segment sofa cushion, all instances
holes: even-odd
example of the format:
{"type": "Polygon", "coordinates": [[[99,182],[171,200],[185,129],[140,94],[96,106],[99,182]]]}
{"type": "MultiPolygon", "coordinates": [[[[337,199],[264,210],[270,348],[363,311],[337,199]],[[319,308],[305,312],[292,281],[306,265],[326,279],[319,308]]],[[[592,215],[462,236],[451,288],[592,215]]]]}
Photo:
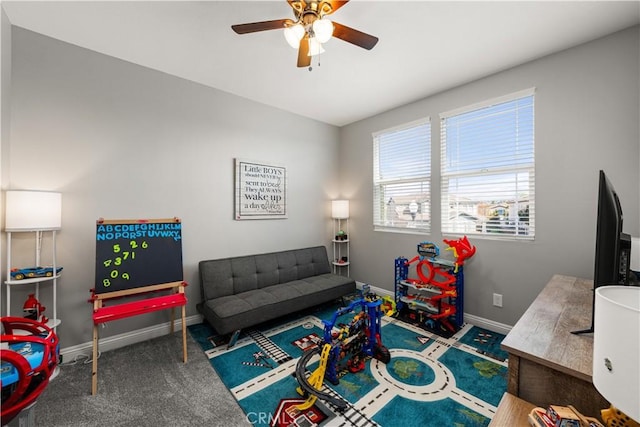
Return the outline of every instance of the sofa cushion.
{"type": "Polygon", "coordinates": [[[317,275],[331,272],[325,246],[317,246],[308,248],[254,255],[236,257],[214,260],[200,261],[199,267],[203,300],[241,293],[251,290],[270,286],[280,283],[284,283],[317,275]]]}
{"type": "Polygon", "coordinates": [[[262,288],[280,283],[279,275],[278,262],[277,256],[274,254],[263,254],[261,255],[256,255],[255,257],[257,280],[257,287],[262,288]]]}
{"type": "Polygon", "coordinates": [[[231,262],[233,290],[233,294],[238,294],[252,290],[258,289],[258,279],[256,267],[256,260],[255,256],[242,256],[244,257],[231,258],[231,262]]]}
{"type": "Polygon", "coordinates": [[[346,277],[328,274],[252,291],[238,295],[232,295],[206,301],[200,307],[204,316],[219,334],[225,334],[270,320],[340,298],[355,291],[355,284],[353,280],[346,277]]]}
{"type": "Polygon", "coordinates": [[[199,262],[199,268],[201,287],[201,292],[203,301],[209,300],[234,294],[233,281],[233,274],[231,260],[228,258],[224,259],[203,261],[199,262]]]}
{"type": "Polygon", "coordinates": [[[248,312],[258,307],[262,307],[266,304],[273,304],[277,302],[274,296],[261,290],[257,290],[234,295],[226,296],[209,301],[207,304],[211,309],[215,310],[220,318],[224,318],[236,315],[239,313],[248,312]]]}

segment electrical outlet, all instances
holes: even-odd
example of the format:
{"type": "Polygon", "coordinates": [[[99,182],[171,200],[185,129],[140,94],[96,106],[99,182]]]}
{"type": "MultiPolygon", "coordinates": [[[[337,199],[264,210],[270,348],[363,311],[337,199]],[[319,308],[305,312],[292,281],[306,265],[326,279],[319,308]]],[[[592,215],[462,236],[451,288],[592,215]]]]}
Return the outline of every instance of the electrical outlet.
{"type": "Polygon", "coordinates": [[[493,305],[497,307],[502,307],[503,305],[502,296],[503,298],[502,294],[493,293],[493,305]]]}

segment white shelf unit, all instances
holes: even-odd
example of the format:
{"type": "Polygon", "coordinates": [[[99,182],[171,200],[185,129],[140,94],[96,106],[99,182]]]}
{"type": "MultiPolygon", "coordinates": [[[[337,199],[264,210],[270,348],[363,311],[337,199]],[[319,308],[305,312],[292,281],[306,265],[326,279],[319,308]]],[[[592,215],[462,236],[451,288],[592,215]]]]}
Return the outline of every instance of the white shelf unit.
{"type": "Polygon", "coordinates": [[[335,218],[337,219],[333,219],[333,258],[332,262],[334,274],[341,274],[346,272],[346,276],[350,276],[350,244],[349,223],[348,218],[344,219],[335,218]],[[347,237],[343,239],[339,237],[342,235],[347,237]],[[346,257],[346,261],[342,261],[343,257],[346,257]]]}
{"type": "Polygon", "coordinates": [[[11,280],[11,274],[12,234],[17,232],[7,232],[7,279],[4,283],[7,285],[6,308],[7,316],[11,316],[11,289],[14,287],[35,286],[35,297],[40,302],[40,285],[46,282],[51,282],[52,288],[52,309],[50,312],[47,304],[43,304],[47,309],[44,313],[45,317],[50,317],[46,325],[55,330],[61,322],[57,315],[57,281],[61,274],[57,273],[56,252],[56,230],[47,231],[37,230],[34,231],[18,231],[21,233],[29,232],[35,234],[36,243],[35,266],[39,268],[41,263],[40,256],[43,233],[51,233],[52,249],[52,271],[55,273],[50,277],[45,277],[27,278],[19,280],[11,280]],[[52,317],[49,316],[52,312],[52,317]]]}

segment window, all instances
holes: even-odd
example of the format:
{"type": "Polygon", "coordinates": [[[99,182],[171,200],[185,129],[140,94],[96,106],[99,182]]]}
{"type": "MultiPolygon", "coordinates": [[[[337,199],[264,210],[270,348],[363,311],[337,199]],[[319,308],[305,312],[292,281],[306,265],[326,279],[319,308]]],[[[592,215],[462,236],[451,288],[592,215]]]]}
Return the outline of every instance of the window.
{"type": "Polygon", "coordinates": [[[441,213],[443,234],[483,235],[500,238],[533,240],[535,233],[535,210],[534,113],[534,90],[531,89],[481,104],[441,114],[441,192],[442,198],[441,213]]]}
{"type": "Polygon", "coordinates": [[[430,231],[430,205],[431,137],[430,120],[425,119],[382,131],[373,134],[374,150],[373,180],[374,220],[374,230],[407,231],[425,233],[430,231]]]}

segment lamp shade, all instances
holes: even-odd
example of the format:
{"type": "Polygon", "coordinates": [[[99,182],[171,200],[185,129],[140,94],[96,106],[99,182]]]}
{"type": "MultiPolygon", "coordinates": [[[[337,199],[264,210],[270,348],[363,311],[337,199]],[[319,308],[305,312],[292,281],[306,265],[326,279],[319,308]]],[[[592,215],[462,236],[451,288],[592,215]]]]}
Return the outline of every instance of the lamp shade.
{"type": "Polygon", "coordinates": [[[315,36],[320,43],[324,43],[330,40],[332,36],[334,28],[333,23],[329,19],[325,18],[321,18],[314,21],[312,26],[315,36]]]}
{"type": "Polygon", "coordinates": [[[299,48],[300,39],[301,40],[305,33],[304,27],[300,23],[292,26],[286,27],[284,30],[284,34],[285,38],[289,45],[293,48],[299,48]]]}
{"type": "Polygon", "coordinates": [[[322,47],[321,43],[318,41],[316,37],[310,37],[308,40],[309,47],[308,56],[315,56],[320,55],[320,54],[325,52],[325,51],[322,47]]]}
{"type": "Polygon", "coordinates": [[[48,230],[59,230],[61,227],[61,193],[54,192],[34,191],[6,191],[5,231],[25,231],[48,230]]]}
{"type": "Polygon", "coordinates": [[[349,200],[333,200],[332,203],[332,218],[337,219],[344,219],[349,218],[349,200]]]}
{"type": "Polygon", "coordinates": [[[611,405],[615,407],[634,420],[640,422],[640,287],[626,286],[601,286],[596,289],[594,320],[593,382],[596,388],[611,405]]]}

